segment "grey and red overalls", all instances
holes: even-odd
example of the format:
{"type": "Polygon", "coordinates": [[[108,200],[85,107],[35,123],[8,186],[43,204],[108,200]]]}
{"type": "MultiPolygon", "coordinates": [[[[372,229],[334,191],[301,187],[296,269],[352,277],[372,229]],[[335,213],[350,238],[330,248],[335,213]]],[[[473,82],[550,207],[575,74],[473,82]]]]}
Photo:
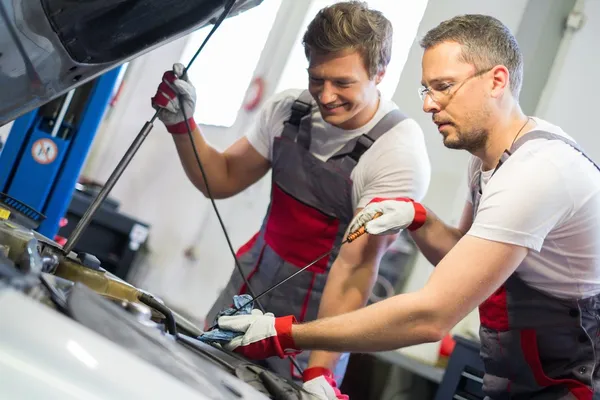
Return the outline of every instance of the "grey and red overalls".
{"type": "MultiPolygon", "coordinates": [[[[600,399],[600,385],[598,365],[600,358],[600,295],[578,300],[559,299],[535,289],[518,277],[518,269],[508,280],[479,307],[481,352],[485,368],[483,389],[488,399],[581,400],[600,399]]],[[[592,162],[575,144],[565,137],[537,129],[526,134],[516,141],[509,151],[504,153],[496,170],[526,141],[536,139],[559,140],[572,146],[592,162]]],[[[471,185],[471,193],[473,204],[473,221],[477,212],[481,195],[481,167],[474,176],[471,185]]]]}
{"type": "MultiPolygon", "coordinates": [[[[309,91],[304,91],[293,104],[290,119],[284,123],[282,135],[275,138],[273,144],[271,201],[260,231],[237,252],[239,263],[255,294],[260,293],[292,274],[332,248],[336,248],[330,255],[259,300],[266,312],[270,312],[277,316],[294,315],[298,321],[308,321],[316,319],[321,298],[330,268],[339,251],[336,247],[340,245],[349,224],[354,216],[351,173],[361,156],[378,138],[405,118],[398,110],[390,111],[369,132],[349,141],[345,146],[327,161],[320,160],[309,152],[311,140],[311,116],[314,105],[309,91]]],[[[212,323],[219,311],[231,306],[233,296],[247,292],[247,288],[238,271],[234,270],[226,287],[212,307],[206,318],[207,323],[212,323]]],[[[268,367],[282,376],[294,379],[300,383],[302,377],[289,360],[273,357],[265,361],[268,367]]],[[[343,354],[333,374],[339,384],[346,370],[348,355],[343,354]]],[[[295,357],[303,370],[307,365],[309,352],[304,352],[295,357]]]]}

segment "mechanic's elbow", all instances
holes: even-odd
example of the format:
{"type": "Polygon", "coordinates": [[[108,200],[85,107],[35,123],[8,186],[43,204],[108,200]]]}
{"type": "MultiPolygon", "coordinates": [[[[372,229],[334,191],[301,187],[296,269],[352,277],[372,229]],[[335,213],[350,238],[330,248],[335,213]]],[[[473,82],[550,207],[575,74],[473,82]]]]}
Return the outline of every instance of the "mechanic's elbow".
{"type": "Polygon", "coordinates": [[[205,198],[209,198],[208,192],[205,185],[203,181],[196,179],[195,178],[195,177],[187,175],[190,181],[194,186],[205,198]]]}
{"type": "Polygon", "coordinates": [[[230,194],[222,190],[218,187],[209,186],[208,189],[205,184],[204,180],[195,176],[188,174],[188,178],[193,185],[200,191],[205,198],[210,199],[211,197],[216,200],[225,199],[231,196],[230,194]]]}
{"type": "Polygon", "coordinates": [[[419,341],[423,343],[431,343],[439,341],[443,338],[447,331],[446,327],[441,322],[437,320],[435,314],[426,310],[422,310],[419,316],[413,319],[413,326],[415,330],[415,334],[419,341]]]}
{"type": "Polygon", "coordinates": [[[426,334],[425,338],[428,342],[432,343],[440,341],[448,334],[450,330],[441,324],[431,323],[426,329],[426,334]]]}
{"type": "Polygon", "coordinates": [[[208,196],[206,188],[198,182],[192,180],[192,182],[195,188],[206,198],[208,198],[208,196]]]}
{"type": "Polygon", "coordinates": [[[444,313],[444,307],[432,306],[427,308],[424,314],[425,323],[423,325],[423,337],[430,342],[436,342],[442,340],[450,331],[454,325],[449,316],[444,313]]]}
{"type": "Polygon", "coordinates": [[[209,190],[203,185],[195,185],[203,195],[206,199],[222,200],[227,198],[231,196],[230,195],[221,191],[211,189],[209,193],[209,190]]]}

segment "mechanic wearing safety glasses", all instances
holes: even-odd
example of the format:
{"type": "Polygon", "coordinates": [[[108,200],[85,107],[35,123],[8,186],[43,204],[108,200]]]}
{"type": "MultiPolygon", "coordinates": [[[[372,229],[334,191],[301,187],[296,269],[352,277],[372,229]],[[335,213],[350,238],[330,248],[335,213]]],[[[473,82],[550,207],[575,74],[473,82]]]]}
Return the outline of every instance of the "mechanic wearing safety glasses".
{"type": "MultiPolygon", "coordinates": [[[[295,323],[292,317],[275,311],[276,317],[253,310],[251,315],[225,316],[218,320],[219,330],[242,332],[225,347],[253,358],[281,357],[304,349],[352,352],[384,351],[439,340],[474,308],[479,306],[481,354],[485,367],[483,389],[489,399],[591,399],[600,397],[600,384],[597,371],[600,355],[600,175],[597,167],[561,128],[539,118],[526,116],[521,110],[518,99],[522,81],[523,59],[515,38],[502,23],[490,16],[468,15],[447,20],[428,32],[422,40],[422,89],[423,109],[432,115],[446,147],[467,150],[472,155],[468,170],[468,193],[459,228],[448,227],[427,209],[424,225],[414,219],[424,209],[419,203],[404,199],[389,199],[367,204],[350,225],[351,233],[363,225],[372,237],[381,237],[408,228],[421,251],[436,268],[423,288],[413,293],[401,294],[356,311],[307,323],[295,323]],[[376,213],[384,214],[373,220],[376,213]]],[[[322,398],[333,399],[342,397],[336,389],[322,384],[322,398]]]]}
{"type": "MultiPolygon", "coordinates": [[[[431,170],[422,130],[415,121],[402,114],[394,103],[381,97],[377,86],[384,77],[392,49],[392,25],[381,13],[360,2],[340,2],[321,10],[307,28],[303,40],[308,63],[308,90],[287,90],[276,95],[263,106],[254,125],[244,136],[223,152],[216,150],[206,142],[194,121],[196,91],[183,74],[183,66],[179,64],[165,74],[152,101],[153,108],[162,109],[158,116],[172,135],[183,166],[188,177],[203,194],[220,199],[234,196],[259,180],[271,169],[272,173],[271,202],[260,231],[238,251],[239,263],[250,287],[236,269],[206,318],[207,326],[216,321],[217,314],[232,304],[232,297],[250,291],[259,294],[275,282],[290,275],[331,249],[332,254],[259,300],[265,309],[277,315],[293,315],[296,321],[306,322],[353,311],[364,306],[371,292],[381,258],[396,237],[365,235],[339,248],[354,216],[370,202],[378,198],[404,198],[420,201],[427,191],[431,170]],[[209,183],[207,189],[188,134],[189,126],[209,183]]],[[[265,361],[268,367],[282,376],[303,382],[306,389],[315,393],[340,384],[347,366],[348,354],[316,351],[303,353],[296,358],[304,371],[300,377],[289,360],[275,357],[265,361]]],[[[255,357],[269,356],[258,352],[255,357]]]]}

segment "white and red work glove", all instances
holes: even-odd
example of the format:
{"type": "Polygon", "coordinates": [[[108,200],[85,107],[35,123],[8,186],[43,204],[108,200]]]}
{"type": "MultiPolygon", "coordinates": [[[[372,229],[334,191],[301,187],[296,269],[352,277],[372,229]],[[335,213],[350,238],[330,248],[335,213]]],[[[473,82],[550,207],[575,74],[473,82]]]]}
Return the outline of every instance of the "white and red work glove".
{"type": "Polygon", "coordinates": [[[426,217],[426,210],[422,205],[407,198],[397,198],[391,199],[379,198],[375,198],[368,204],[355,216],[350,225],[350,233],[355,232],[363,226],[368,233],[374,235],[380,235],[395,234],[404,229],[415,230],[419,228],[425,223],[426,217]],[[377,213],[381,213],[382,215],[374,219],[377,213]]]}
{"type": "Polygon", "coordinates": [[[156,94],[151,100],[152,107],[161,111],[157,116],[165,125],[168,131],[172,134],[186,134],[188,130],[181,107],[183,106],[191,130],[197,129],[193,116],[195,110],[196,96],[196,92],[194,87],[189,81],[186,75],[182,76],[185,68],[181,63],[175,63],[172,71],[168,71],[163,74],[162,81],[159,85],[156,94]]]}
{"type": "Polygon", "coordinates": [[[314,367],[308,368],[303,372],[303,389],[321,400],[349,400],[349,396],[342,394],[338,388],[332,372],[329,369],[321,367],[314,367]]]}
{"type": "Polygon", "coordinates": [[[292,324],[297,321],[293,315],[277,318],[271,313],[264,313],[257,309],[253,309],[250,315],[226,316],[218,318],[218,325],[220,329],[244,333],[244,335],[236,337],[224,346],[227,350],[236,352],[250,359],[258,360],[276,356],[283,358],[289,355],[294,355],[302,352],[297,349],[292,336],[292,324]]]}

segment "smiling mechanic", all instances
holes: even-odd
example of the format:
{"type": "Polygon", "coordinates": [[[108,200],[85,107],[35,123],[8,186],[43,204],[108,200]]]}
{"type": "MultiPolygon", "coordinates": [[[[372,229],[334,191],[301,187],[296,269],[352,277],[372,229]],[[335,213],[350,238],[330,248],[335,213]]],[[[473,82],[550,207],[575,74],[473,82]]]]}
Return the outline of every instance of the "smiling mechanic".
{"type": "MultiPolygon", "coordinates": [[[[458,229],[445,225],[428,209],[425,225],[410,232],[423,253],[436,267],[426,285],[417,292],[399,295],[354,312],[296,325],[290,317],[277,318],[254,311],[252,316],[220,317],[219,327],[246,333],[228,343],[227,348],[256,357],[292,353],[300,349],[364,352],[387,350],[439,340],[474,308],[479,306],[481,355],[485,365],[484,390],[489,399],[590,399],[598,397],[600,386],[597,369],[600,356],[600,171],[584,154],[576,150],[577,144],[559,127],[539,118],[525,116],[518,103],[522,77],[522,56],[515,38],[503,24],[490,16],[466,15],[447,20],[427,33],[421,43],[423,49],[421,94],[426,112],[431,113],[446,147],[470,151],[468,200],[458,229]]],[[[351,232],[364,224],[371,235],[393,234],[411,225],[419,205],[401,198],[369,203],[356,217],[351,225],[351,232]],[[375,212],[383,212],[382,217],[372,220],[375,212]]],[[[322,398],[335,398],[335,393],[330,392],[322,398]]]]}
{"type": "MultiPolygon", "coordinates": [[[[363,2],[341,2],[321,10],[309,25],[303,39],[308,65],[308,90],[288,90],[276,95],[264,105],[253,128],[224,152],[217,151],[205,141],[192,118],[190,122],[199,154],[205,168],[211,192],[217,198],[230,198],[256,182],[272,169],[271,203],[261,229],[238,253],[239,261],[253,291],[259,293],[340,244],[353,217],[375,197],[404,197],[420,200],[426,193],[430,178],[430,166],[421,128],[414,120],[402,115],[394,103],[380,97],[378,85],[384,77],[392,50],[392,25],[380,12],[368,9],[363,2]]],[[[260,300],[264,308],[279,315],[294,315],[298,321],[307,321],[352,311],[364,306],[371,292],[381,258],[395,238],[365,235],[323,260],[260,300]]],[[[195,88],[184,79],[180,79],[182,65],[176,65],[173,71],[166,72],[152,102],[153,106],[165,109],[159,115],[173,138],[186,173],[198,189],[207,196],[205,183],[199,170],[176,95],[182,94],[188,117],[193,114],[195,107],[195,88]]],[[[345,372],[348,354],[318,352],[300,354],[298,361],[305,369],[303,377],[297,376],[290,361],[276,358],[265,361],[270,368],[282,375],[313,382],[308,386],[317,386],[323,381],[312,379],[325,375],[334,386],[340,382],[345,372]]],[[[239,271],[234,270],[226,287],[209,312],[206,321],[209,326],[218,313],[231,305],[233,296],[247,291],[239,271]]]]}

